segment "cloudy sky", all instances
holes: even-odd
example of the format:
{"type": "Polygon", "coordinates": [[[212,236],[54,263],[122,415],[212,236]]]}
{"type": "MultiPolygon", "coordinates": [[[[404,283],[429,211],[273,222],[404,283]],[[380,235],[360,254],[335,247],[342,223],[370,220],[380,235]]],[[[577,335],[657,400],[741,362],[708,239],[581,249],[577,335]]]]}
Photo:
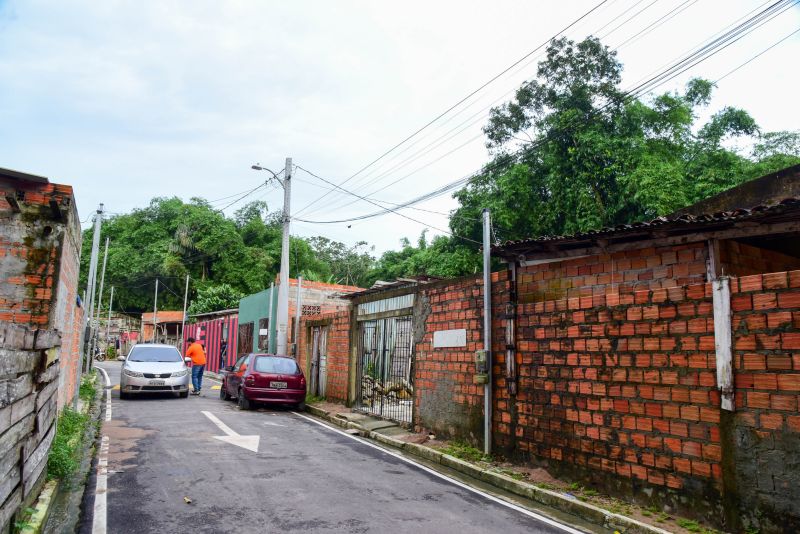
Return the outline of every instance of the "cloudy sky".
{"type": "MultiPolygon", "coordinates": [[[[286,159],[338,184],[596,5],[598,1],[322,1],[70,1],[0,0],[0,166],[43,175],[74,186],[81,218],[87,219],[100,201],[114,214],[146,205],[153,196],[205,197],[222,209],[269,176],[249,169],[257,162],[278,172],[286,159]]],[[[345,183],[345,188],[377,200],[398,203],[420,195],[478,169],[488,156],[479,132],[489,107],[505,100],[519,83],[535,74],[535,54],[383,160],[345,183]]],[[[606,44],[619,49],[627,87],[674,60],[766,2],[737,0],[609,0],[566,34],[575,39],[598,34],[606,44]],[[661,24],[645,29],[668,13],[672,17],[661,24]]],[[[710,111],[729,104],[749,110],[764,130],[800,129],[799,85],[800,32],[721,81],[710,111]]],[[[324,236],[350,243],[366,239],[379,251],[396,247],[401,236],[416,237],[424,227],[447,228],[446,212],[455,205],[447,195],[403,212],[425,225],[392,214],[350,225],[293,223],[293,233],[324,236]]],[[[800,8],[795,6],[699,66],[658,89],[676,90],[691,76],[720,77],[800,27],[800,8]]],[[[293,186],[293,212],[308,220],[329,220],[373,212],[376,206],[337,192],[306,208],[330,187],[298,169],[293,186]]],[[[283,192],[269,185],[225,210],[229,215],[246,200],[265,199],[274,210],[281,206],[283,192]]]]}

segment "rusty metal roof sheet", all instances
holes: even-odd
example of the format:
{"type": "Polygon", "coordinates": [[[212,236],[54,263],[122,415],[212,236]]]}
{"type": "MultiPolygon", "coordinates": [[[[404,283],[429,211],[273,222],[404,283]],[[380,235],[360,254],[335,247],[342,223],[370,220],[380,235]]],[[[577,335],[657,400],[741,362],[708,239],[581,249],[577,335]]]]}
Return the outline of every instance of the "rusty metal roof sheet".
{"type": "Polygon", "coordinates": [[[557,246],[602,239],[609,239],[631,237],[659,237],[652,234],[686,234],[716,228],[722,228],[737,223],[748,221],[762,224],[781,222],[798,221],[800,214],[800,197],[791,197],[772,204],[699,215],[682,214],[671,216],[659,217],[650,221],[637,222],[567,235],[548,236],[508,241],[501,245],[493,247],[493,252],[502,255],[520,248],[527,248],[538,245],[557,246]]]}

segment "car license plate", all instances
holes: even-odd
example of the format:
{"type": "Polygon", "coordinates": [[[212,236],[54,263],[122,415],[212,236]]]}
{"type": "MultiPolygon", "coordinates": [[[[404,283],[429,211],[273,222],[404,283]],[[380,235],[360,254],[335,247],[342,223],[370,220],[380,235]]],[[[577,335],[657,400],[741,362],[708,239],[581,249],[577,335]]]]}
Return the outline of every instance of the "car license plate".
{"type": "Polygon", "coordinates": [[[277,389],[286,389],[287,387],[287,382],[283,382],[271,381],[270,384],[270,388],[277,389]]]}
{"type": "Polygon", "coordinates": [[[149,385],[154,386],[161,386],[165,385],[165,381],[163,380],[150,380],[148,383],[149,385]]]}

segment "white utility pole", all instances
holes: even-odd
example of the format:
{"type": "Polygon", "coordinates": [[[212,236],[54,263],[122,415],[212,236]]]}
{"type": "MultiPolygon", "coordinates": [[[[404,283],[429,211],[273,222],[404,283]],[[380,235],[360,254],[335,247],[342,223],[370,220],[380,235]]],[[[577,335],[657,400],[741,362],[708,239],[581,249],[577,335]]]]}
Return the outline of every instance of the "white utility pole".
{"type": "Polygon", "coordinates": [[[153,328],[153,332],[152,341],[154,344],[156,340],[157,322],[157,308],[158,286],[158,280],[156,277],[155,286],[154,305],[153,328]]]}
{"type": "Polygon", "coordinates": [[[284,189],[283,226],[281,257],[281,264],[278,293],[277,316],[277,345],[276,354],[281,355],[288,355],[288,349],[288,296],[289,266],[290,232],[290,212],[292,165],[292,158],[287,157],[285,164],[285,175],[282,181],[284,189]]]}
{"type": "Polygon", "coordinates": [[[92,354],[94,353],[95,349],[98,345],[99,339],[99,319],[101,311],[102,298],[104,287],[104,280],[107,263],[108,250],[109,246],[109,238],[107,237],[105,244],[104,257],[101,274],[101,278],[97,300],[97,306],[95,318],[95,323],[97,324],[98,330],[97,334],[92,337],[92,354]]]}
{"type": "Polygon", "coordinates": [[[190,277],[188,273],[186,276],[185,291],[184,301],[183,312],[180,337],[178,349],[182,354],[184,351],[184,332],[186,316],[187,309],[187,305],[189,282],[190,277]]]}
{"type": "MultiPolygon", "coordinates": [[[[97,267],[99,254],[99,246],[101,229],[103,212],[103,204],[101,203],[96,212],[93,234],[92,249],[90,259],[90,268],[87,283],[89,301],[88,306],[84,330],[86,335],[89,335],[88,341],[90,342],[93,334],[92,321],[94,314],[94,306],[95,296],[97,267]]],[[[87,360],[84,369],[90,369],[92,355],[90,351],[89,354],[84,354],[87,360]]],[[[87,342],[87,338],[84,337],[84,346],[87,342]]]]}
{"type": "Polygon", "coordinates": [[[301,316],[302,298],[301,294],[302,284],[302,275],[299,275],[297,279],[296,309],[295,312],[294,337],[294,355],[296,359],[298,356],[299,333],[301,316]]]}
{"type": "Polygon", "coordinates": [[[491,218],[489,209],[483,209],[483,269],[484,333],[484,348],[486,360],[487,378],[484,388],[484,454],[491,455],[492,443],[492,355],[491,346],[492,342],[491,333],[492,322],[491,317],[491,297],[492,293],[491,282],[491,247],[490,243],[491,225],[491,218]]]}

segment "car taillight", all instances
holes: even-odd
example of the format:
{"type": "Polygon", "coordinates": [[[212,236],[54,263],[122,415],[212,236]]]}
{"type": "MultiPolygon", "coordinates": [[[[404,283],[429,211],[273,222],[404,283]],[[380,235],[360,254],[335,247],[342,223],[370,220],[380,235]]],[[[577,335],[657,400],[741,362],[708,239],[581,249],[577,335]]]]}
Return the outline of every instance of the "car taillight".
{"type": "Polygon", "coordinates": [[[305,378],[302,374],[300,377],[300,382],[301,386],[305,386],[306,382],[305,378]]]}
{"type": "Polygon", "coordinates": [[[253,375],[249,375],[245,377],[245,382],[253,382],[255,379],[253,375]]]}

